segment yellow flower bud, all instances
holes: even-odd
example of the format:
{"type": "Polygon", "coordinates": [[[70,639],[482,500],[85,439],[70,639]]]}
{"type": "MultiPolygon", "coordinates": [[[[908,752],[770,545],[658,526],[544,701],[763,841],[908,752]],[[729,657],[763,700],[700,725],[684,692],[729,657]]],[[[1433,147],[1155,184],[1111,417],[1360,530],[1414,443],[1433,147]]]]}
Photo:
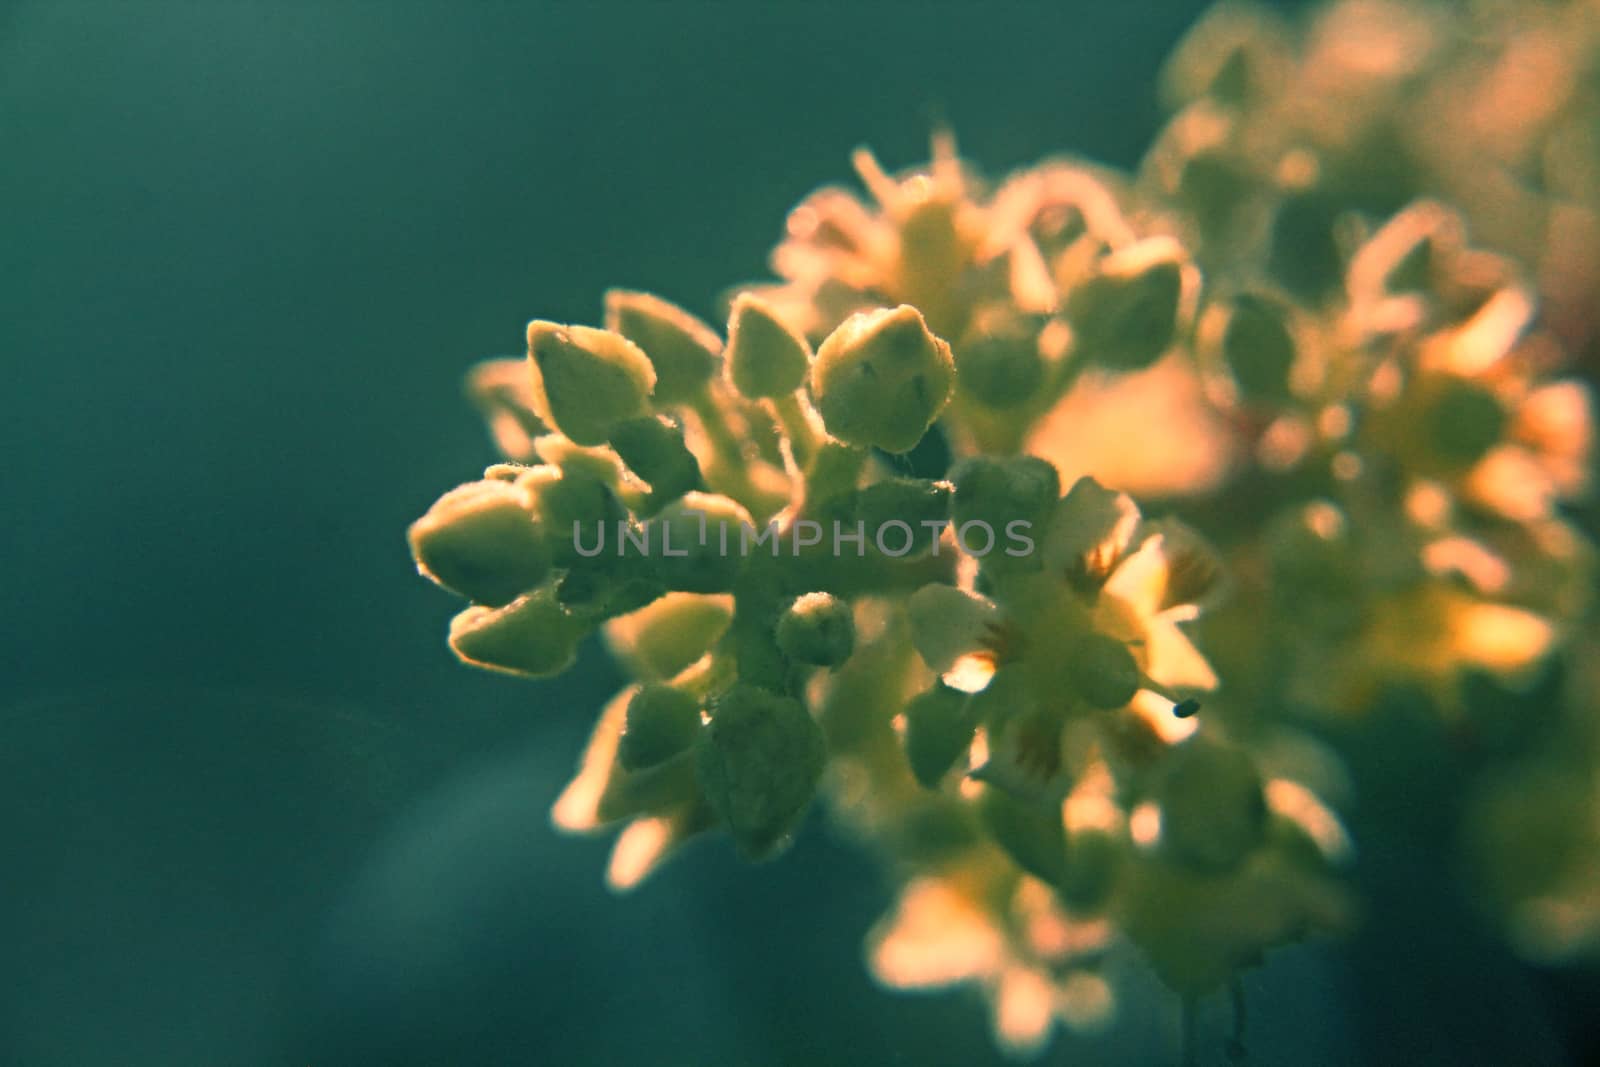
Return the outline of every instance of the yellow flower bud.
{"type": "Polygon", "coordinates": [[[646,416],[617,424],[611,431],[612,446],[632,471],[650,484],[653,502],[665,502],[704,485],[697,459],[685,444],[683,429],[661,416],[646,416]]]}
{"type": "Polygon", "coordinates": [[[481,604],[500,607],[540,583],[550,566],[550,554],[538,525],[533,519],[529,495],[519,487],[497,480],[486,480],[463,485],[442,496],[410,529],[407,535],[419,572],[441,586],[481,604]]]}
{"type": "Polygon", "coordinates": [[[565,326],[537,320],[528,326],[529,363],[532,369],[534,408],[537,414],[574,442],[589,446],[606,444],[611,428],[618,422],[644,414],[657,377],[650,361],[638,347],[617,333],[580,326],[565,326]]]}
{"type": "Polygon", "coordinates": [[[769,303],[752,293],[741,293],[734,301],[729,324],[727,357],[729,378],[740,393],[751,398],[787,396],[803,385],[813,356],[810,347],[803,337],[780,320],[769,303]]]}
{"type": "Polygon", "coordinates": [[[733,608],[731,597],[672,592],[635,611],[607,621],[604,632],[609,647],[635,675],[649,679],[664,679],[674,676],[704,655],[729,627],[733,608]]]}
{"type": "Polygon", "coordinates": [[[571,614],[559,601],[553,584],[548,583],[500,608],[470,607],[451,620],[449,646],[465,662],[492,670],[543,678],[560,673],[572,664],[578,643],[590,629],[587,622],[571,614]]]}
{"type": "Polygon", "coordinates": [[[651,294],[613,289],[605,294],[605,326],[631,342],[646,354],[655,371],[654,400],[661,405],[685,404],[700,393],[718,369],[722,347],[721,341],[709,326],[680,307],[651,294]]]}
{"type": "Polygon", "coordinates": [[[906,304],[895,308],[856,313],[839,326],[821,345],[811,371],[811,386],[828,432],[846,443],[862,447],[878,447],[895,454],[913,449],[946,405],[954,385],[954,368],[949,346],[929,331],[920,313],[906,304]]]}

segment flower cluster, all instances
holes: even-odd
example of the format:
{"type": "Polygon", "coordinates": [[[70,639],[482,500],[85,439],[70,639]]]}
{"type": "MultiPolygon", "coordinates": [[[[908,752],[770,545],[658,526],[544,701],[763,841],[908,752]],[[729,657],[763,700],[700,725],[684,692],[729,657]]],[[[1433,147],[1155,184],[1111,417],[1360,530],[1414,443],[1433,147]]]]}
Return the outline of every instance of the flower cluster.
{"type": "MultiPolygon", "coordinates": [[[[1587,492],[1591,417],[1587,387],[1562,377],[1571,326],[1539,315],[1553,267],[1510,240],[1481,248],[1495,205],[1428,180],[1429,158],[1375,152],[1409,127],[1410,79],[1481,70],[1437,39],[1452,24],[1430,9],[1345,0],[1304,35],[1247,8],[1221,8],[1181,47],[1165,78],[1178,112],[1135,175],[1055,159],[989,184],[939,134],[928,166],[892,176],[865,150],[854,161],[869,198],[829,186],[795,207],[771,262],[779,280],[730,293],[723,331],[647,293],[607,293],[602,328],[532,322],[525,359],[480,364],[469,385],[506,460],[442,497],[410,530],[421,573],[472,602],[451,624],[450,645],[469,664],[540,678],[566,670],[583,638],[597,630],[635,680],[606,707],[553,819],[571,832],[620,827],[606,879],[630,889],[690,837],[716,830],[753,860],[781,853],[815,798],[883,861],[898,901],[869,937],[869,964],[884,984],[911,989],[973,982],[990,996],[997,1039],[1018,1052],[1042,1047],[1055,1026],[1102,1027],[1116,1004],[1106,962],[1129,948],[1186,1001],[1232,983],[1267,950],[1353,921],[1341,870],[1354,851],[1333,804],[1347,781],[1319,734],[1363,721],[1396,692],[1418,692],[1448,729],[1481,730],[1473,687],[1526,688],[1584,638],[1590,543],[1564,508],[1587,492]],[[904,459],[933,433],[954,458],[940,478],[909,477],[904,459]],[[1128,492],[1156,501],[1162,517],[1146,517],[1128,492]]],[[[1473,780],[1463,843],[1497,921],[1527,951],[1558,955],[1600,938],[1600,828],[1564,815],[1594,805],[1600,760],[1577,674],[1538,737],[1473,780]],[[1553,842],[1548,863],[1527,863],[1531,842],[1553,842]],[[1517,806],[1527,789],[1551,803],[1517,806]]],[[[1591,27],[1574,1],[1546,15],[1591,27]]]]}

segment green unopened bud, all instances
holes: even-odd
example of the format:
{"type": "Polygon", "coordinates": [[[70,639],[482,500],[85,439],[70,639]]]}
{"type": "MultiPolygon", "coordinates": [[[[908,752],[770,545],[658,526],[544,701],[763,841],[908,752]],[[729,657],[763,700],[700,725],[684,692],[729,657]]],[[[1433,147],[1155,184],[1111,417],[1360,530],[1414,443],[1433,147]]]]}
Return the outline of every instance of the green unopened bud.
{"type": "Polygon", "coordinates": [[[893,453],[905,453],[915,447],[947,403],[954,384],[954,368],[949,346],[930,332],[920,313],[908,305],[853,314],[822,343],[812,366],[811,383],[818,407],[830,434],[847,443],[861,447],[878,447],[893,453]]]}
{"type": "Polygon", "coordinates": [[[954,353],[959,382],[964,392],[990,407],[1005,409],[1020,405],[1033,396],[1043,381],[1045,366],[1040,350],[1038,324],[1031,320],[1008,318],[988,328],[972,331],[954,353]]]}
{"type": "Polygon", "coordinates": [[[1060,495],[1059,473],[1051,463],[1033,456],[998,457],[974,456],[960,462],[951,470],[950,479],[954,484],[953,517],[958,529],[971,521],[986,524],[997,541],[1005,536],[1008,526],[1015,521],[1029,523],[1027,530],[1043,536],[1060,495]]]}
{"type": "Polygon", "coordinates": [[[987,785],[978,802],[978,812],[981,820],[994,839],[1022,869],[1042,879],[1052,886],[1059,885],[1064,878],[1067,860],[1066,835],[1059,804],[1043,804],[1019,797],[993,785],[987,785]]]}
{"type": "Polygon", "coordinates": [[[635,676],[660,679],[673,677],[702,657],[726,631],[732,619],[733,606],[731,597],[672,592],[635,611],[607,622],[604,633],[609,646],[635,676]]]}
{"type": "Polygon", "coordinates": [[[626,519],[627,513],[609,484],[581,465],[573,465],[564,470],[547,465],[529,468],[518,478],[517,486],[528,493],[536,518],[548,533],[551,553],[557,563],[564,566],[581,562],[577,547],[578,541],[590,546],[596,539],[596,529],[615,530],[617,522],[626,519]]]}
{"type": "Polygon", "coordinates": [[[797,823],[814,795],[826,758],[822,730],[799,701],[747,685],[737,685],[712,703],[710,722],[702,729],[696,750],[697,772],[705,797],[743,854],[754,859],[772,855],[797,823]]]}
{"type": "Polygon", "coordinates": [[[962,754],[968,750],[975,734],[976,722],[970,713],[968,694],[936,682],[934,687],[915,696],[905,708],[903,739],[909,764],[916,780],[925,788],[936,788],[962,754]]]}
{"type": "Polygon", "coordinates": [[[1064,651],[1069,668],[1069,677],[1075,693],[1092,708],[1113,709],[1124,707],[1132,700],[1140,685],[1140,671],[1132,654],[1124,642],[1091,630],[1070,642],[1064,651]]]}
{"type": "Polygon", "coordinates": [[[891,556],[919,556],[932,548],[950,514],[952,490],[948,482],[903,478],[887,478],[856,491],[849,496],[847,522],[861,522],[874,544],[891,556]]]}
{"type": "Polygon", "coordinates": [[[731,498],[714,494],[691,492],[669,505],[647,524],[649,552],[654,575],[670,589],[702,593],[730,591],[743,563],[743,546],[753,538],[754,524],[748,512],[731,498]]]}
{"type": "Polygon", "coordinates": [[[686,404],[702,391],[706,383],[717,371],[722,347],[720,339],[708,325],[678,306],[648,293],[610,289],[605,296],[605,323],[607,328],[625,337],[645,353],[655,370],[654,400],[661,405],[686,404]]]}
{"type": "Polygon", "coordinates": [[[700,702],[688,692],[661,684],[645,684],[629,702],[624,729],[619,741],[618,758],[625,770],[636,771],[656,766],[692,746],[701,727],[700,702]]]}
{"type": "Polygon", "coordinates": [[[1103,260],[1099,273],[1073,288],[1066,299],[1065,316],[1075,332],[1075,347],[1090,361],[1113,370],[1128,371],[1144,368],[1160,357],[1172,344],[1179,322],[1179,312],[1183,301],[1185,263],[1180,246],[1168,238],[1149,238],[1115,252],[1103,260]]]}
{"type": "Polygon", "coordinates": [[[798,597],[779,619],[776,630],[777,643],[786,656],[802,664],[832,668],[844,664],[854,649],[854,622],[849,604],[827,593],[817,592],[798,597]]]}
{"type": "Polygon", "coordinates": [[[577,645],[590,629],[588,623],[573,615],[560,603],[550,583],[499,608],[470,607],[452,619],[449,640],[451,648],[465,662],[488,669],[535,677],[545,677],[561,673],[573,663],[577,645]]]}
{"type": "Polygon", "coordinates": [[[1246,399],[1277,402],[1290,399],[1290,377],[1296,358],[1296,346],[1287,324],[1287,311],[1281,304],[1264,297],[1245,295],[1236,299],[1228,316],[1221,342],[1221,354],[1233,379],[1246,399]]]}
{"type": "Polygon", "coordinates": [[[1204,872],[1223,873],[1234,869],[1262,839],[1267,825],[1267,811],[1260,776],[1251,758],[1243,750],[1196,737],[1173,751],[1172,760],[1158,787],[1157,798],[1161,811],[1161,843],[1163,851],[1185,865],[1204,872]]]}
{"type": "Polygon", "coordinates": [[[407,536],[420,573],[442,586],[480,604],[502,606],[540,583],[550,566],[550,555],[541,532],[531,513],[531,500],[523,489],[499,480],[486,480],[463,485],[442,496],[410,529],[407,536]]]}
{"type": "Polygon", "coordinates": [[[697,460],[685,443],[683,429],[660,416],[646,416],[617,424],[610,433],[612,446],[631,470],[650,484],[653,500],[663,502],[703,487],[701,472],[697,460]]]}
{"type": "Polygon", "coordinates": [[[803,385],[813,354],[806,340],[780,320],[770,304],[751,293],[741,293],[734,302],[730,319],[727,358],[729,375],[734,386],[742,394],[751,398],[788,396],[803,385]]]}
{"type": "Polygon", "coordinates": [[[542,418],[579,445],[604,445],[614,424],[646,413],[648,399],[656,383],[656,373],[647,357],[638,347],[617,333],[580,326],[564,326],[536,320],[528,326],[529,361],[532,371],[534,409],[542,418]]]}

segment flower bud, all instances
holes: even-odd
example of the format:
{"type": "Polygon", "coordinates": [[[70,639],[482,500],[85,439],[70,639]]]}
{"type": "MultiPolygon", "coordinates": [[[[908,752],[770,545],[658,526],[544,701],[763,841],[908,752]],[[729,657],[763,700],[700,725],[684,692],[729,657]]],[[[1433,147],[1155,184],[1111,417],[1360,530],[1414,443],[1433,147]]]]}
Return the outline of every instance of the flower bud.
{"type": "Polygon", "coordinates": [[[1173,750],[1171,762],[1157,788],[1157,800],[1161,810],[1161,843],[1164,853],[1197,871],[1212,873],[1232,871],[1262,839],[1267,825],[1267,811],[1260,776],[1252,760],[1243,750],[1197,737],[1173,750]]]}
{"type": "Polygon", "coordinates": [[[624,729],[619,741],[618,758],[625,770],[637,771],[656,766],[693,745],[701,725],[699,700],[687,692],[663,684],[646,684],[639,689],[628,704],[624,729]]]}
{"type": "Polygon", "coordinates": [[[977,722],[969,711],[969,695],[937,682],[934,687],[917,695],[908,703],[904,712],[903,741],[913,776],[926,788],[935,788],[972,742],[977,722]]]}
{"type": "Polygon", "coordinates": [[[972,332],[958,348],[954,357],[959,383],[966,394],[993,408],[1004,409],[1021,405],[1034,395],[1043,381],[1045,366],[1040,350],[1037,323],[1008,319],[994,327],[972,332]]]}
{"type": "Polygon", "coordinates": [[[1144,368],[1160,357],[1172,344],[1179,322],[1179,315],[1184,293],[1184,263],[1180,246],[1166,238],[1150,238],[1122,249],[1105,258],[1098,273],[1072,289],[1068,295],[1064,312],[1075,333],[1075,347],[1094,363],[1112,370],[1129,371],[1144,368]]]}
{"type": "Polygon", "coordinates": [[[1019,797],[993,785],[985,785],[977,806],[980,819],[993,838],[1021,868],[1054,886],[1060,884],[1065,874],[1067,861],[1065,829],[1059,804],[1043,804],[1019,797]]]}
{"type": "Polygon", "coordinates": [[[848,659],[854,648],[854,622],[849,604],[827,593],[817,592],[799,597],[779,618],[776,630],[777,643],[786,656],[802,664],[832,668],[840,666],[848,659]]]}
{"type": "Polygon", "coordinates": [[[920,556],[932,548],[950,514],[951,489],[948,483],[920,479],[888,478],[848,494],[845,521],[851,524],[861,522],[875,546],[879,546],[891,556],[920,556]],[[884,529],[891,523],[896,524],[892,529],[884,529]]]}
{"type": "Polygon", "coordinates": [[[697,772],[705,797],[744,855],[753,859],[772,855],[794,827],[814,794],[826,758],[822,730],[799,701],[741,683],[713,701],[710,721],[702,730],[696,748],[697,772]]]}
{"type": "Polygon", "coordinates": [[[729,324],[727,359],[728,373],[735,388],[744,396],[753,398],[786,396],[803,386],[813,353],[806,340],[780,320],[770,304],[754,294],[741,293],[734,301],[729,324]]]}
{"type": "Polygon", "coordinates": [[[582,464],[573,464],[564,469],[543,465],[528,468],[515,483],[531,498],[535,517],[549,534],[549,548],[556,563],[565,566],[581,562],[577,548],[579,537],[586,546],[594,543],[596,528],[613,531],[617,522],[626,518],[626,511],[608,483],[582,464]]]}
{"type": "Polygon", "coordinates": [[[666,507],[647,524],[649,552],[654,575],[670,589],[702,593],[726,592],[731,589],[742,565],[742,547],[754,533],[754,523],[746,510],[729,497],[692,491],[666,507]]]}
{"type": "Polygon", "coordinates": [[[949,477],[954,484],[953,517],[958,529],[971,522],[985,523],[996,539],[1003,537],[1009,524],[1018,521],[1028,522],[1032,531],[1042,538],[1060,494],[1059,473],[1051,463],[1033,456],[998,457],[974,456],[957,463],[949,477]]]}
{"type": "Polygon", "coordinates": [[[654,501],[664,502],[704,487],[698,462],[685,443],[683,429],[660,416],[645,416],[617,424],[611,431],[611,444],[630,469],[650,484],[654,501]]]}
{"type": "Polygon", "coordinates": [[[536,320],[528,326],[529,363],[532,369],[534,409],[538,415],[576,443],[589,446],[605,444],[615,423],[646,413],[648,399],[656,383],[656,373],[647,357],[638,347],[617,333],[580,326],[564,326],[536,320]]]}
{"type": "Polygon", "coordinates": [[[1089,706],[1100,709],[1122,708],[1132,700],[1140,685],[1139,667],[1128,647],[1121,641],[1094,631],[1089,631],[1072,640],[1063,651],[1069,666],[1069,677],[1074,691],[1089,706]]]}
{"type": "Polygon", "coordinates": [[[718,369],[722,347],[721,341],[710,327],[683,309],[652,294],[613,289],[605,294],[605,326],[638,346],[648,358],[655,371],[654,400],[659,405],[684,404],[700,393],[718,369]]]}
{"type": "Polygon", "coordinates": [[[605,637],[610,648],[634,675],[648,679],[663,679],[673,677],[702,657],[724,633],[731,622],[733,606],[731,597],[671,592],[640,609],[608,621],[605,626],[605,637]]]}
{"type": "Polygon", "coordinates": [[[558,601],[553,584],[547,584],[499,608],[472,607],[458,614],[451,622],[449,641],[452,650],[465,662],[492,670],[543,678],[560,673],[572,664],[577,645],[590,629],[588,623],[572,614],[558,601]]]}
{"type": "Polygon", "coordinates": [[[811,370],[811,382],[817,405],[829,433],[847,443],[861,447],[878,447],[893,453],[907,453],[918,443],[947,403],[954,384],[954,369],[949,346],[930,332],[918,311],[908,305],[853,314],[821,344],[811,370]]]}
{"type": "Polygon", "coordinates": [[[550,554],[538,525],[533,519],[529,497],[524,490],[500,480],[486,480],[463,485],[444,495],[410,527],[408,538],[419,572],[441,586],[481,604],[500,607],[540,583],[550,566],[550,554]]]}
{"type": "Polygon", "coordinates": [[[487,359],[474,366],[467,376],[466,393],[487,422],[496,446],[504,456],[522,463],[536,462],[533,440],[549,432],[533,409],[531,383],[525,357],[487,359]]]}
{"type": "Polygon", "coordinates": [[[1296,358],[1296,345],[1288,326],[1286,308],[1269,298],[1251,295],[1237,297],[1228,315],[1221,339],[1221,356],[1244,399],[1279,403],[1290,398],[1290,377],[1296,358]]]}

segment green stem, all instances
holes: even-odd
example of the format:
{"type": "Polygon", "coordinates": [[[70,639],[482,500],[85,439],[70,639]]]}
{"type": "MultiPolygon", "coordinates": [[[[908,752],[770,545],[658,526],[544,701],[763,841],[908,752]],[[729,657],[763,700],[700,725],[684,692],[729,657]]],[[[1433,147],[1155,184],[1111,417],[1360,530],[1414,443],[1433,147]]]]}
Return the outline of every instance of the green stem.
{"type": "Polygon", "coordinates": [[[801,391],[797,391],[786,396],[771,398],[768,402],[790,443],[790,449],[796,466],[802,471],[806,470],[820,445],[822,438],[817,417],[809,402],[801,391]]]}

